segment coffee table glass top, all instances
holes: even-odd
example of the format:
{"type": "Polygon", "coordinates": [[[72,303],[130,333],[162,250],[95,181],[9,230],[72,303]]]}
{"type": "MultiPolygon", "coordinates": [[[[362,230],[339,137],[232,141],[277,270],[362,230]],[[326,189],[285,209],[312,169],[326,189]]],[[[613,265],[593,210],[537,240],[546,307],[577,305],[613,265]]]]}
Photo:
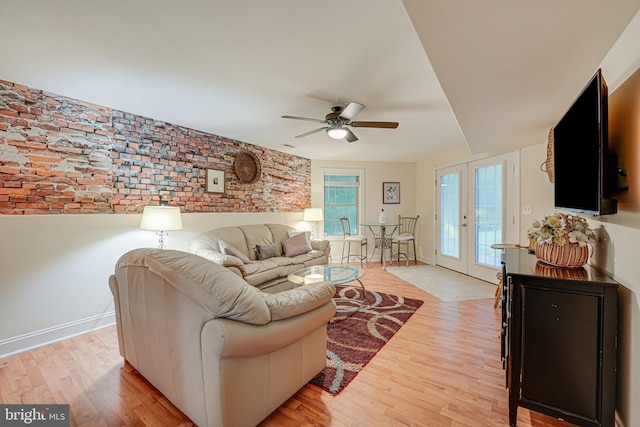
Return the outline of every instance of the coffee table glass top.
{"type": "Polygon", "coordinates": [[[335,285],[343,284],[358,280],[364,276],[365,270],[359,266],[329,265],[322,265],[304,268],[288,275],[288,281],[299,285],[312,283],[321,281],[325,281],[335,285]]]}

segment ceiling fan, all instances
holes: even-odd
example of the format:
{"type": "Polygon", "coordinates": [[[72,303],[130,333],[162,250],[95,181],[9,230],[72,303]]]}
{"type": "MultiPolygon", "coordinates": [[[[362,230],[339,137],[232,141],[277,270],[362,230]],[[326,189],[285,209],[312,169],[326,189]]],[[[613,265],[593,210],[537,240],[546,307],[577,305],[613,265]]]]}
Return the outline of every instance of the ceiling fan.
{"type": "Polygon", "coordinates": [[[344,139],[350,142],[354,142],[358,140],[354,133],[345,126],[357,127],[384,128],[394,129],[398,127],[398,122],[360,121],[351,121],[361,110],[365,108],[365,105],[355,102],[351,102],[346,107],[336,106],[332,107],[332,112],[326,115],[325,120],[285,115],[281,116],[283,118],[310,121],[327,124],[326,126],[295,136],[295,138],[301,138],[325,130],[330,137],[334,139],[344,139]]]}

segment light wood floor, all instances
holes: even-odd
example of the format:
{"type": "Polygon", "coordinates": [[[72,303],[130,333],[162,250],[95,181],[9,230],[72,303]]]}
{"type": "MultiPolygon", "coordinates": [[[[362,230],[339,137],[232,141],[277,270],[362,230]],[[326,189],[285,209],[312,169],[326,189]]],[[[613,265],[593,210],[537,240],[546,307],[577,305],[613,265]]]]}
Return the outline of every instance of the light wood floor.
{"type": "MultiPolygon", "coordinates": [[[[314,386],[306,385],[265,420],[260,426],[473,426],[508,426],[507,392],[500,358],[499,339],[499,310],[493,310],[493,299],[474,300],[459,302],[444,302],[382,270],[379,265],[371,264],[363,280],[367,288],[423,300],[424,304],[340,395],[334,396],[314,386]]],[[[70,403],[71,426],[192,426],[191,422],[119,356],[115,327],[107,328],[0,360],[0,403],[70,403]]],[[[523,409],[518,409],[518,427],[566,426],[570,424],[523,409]]]]}

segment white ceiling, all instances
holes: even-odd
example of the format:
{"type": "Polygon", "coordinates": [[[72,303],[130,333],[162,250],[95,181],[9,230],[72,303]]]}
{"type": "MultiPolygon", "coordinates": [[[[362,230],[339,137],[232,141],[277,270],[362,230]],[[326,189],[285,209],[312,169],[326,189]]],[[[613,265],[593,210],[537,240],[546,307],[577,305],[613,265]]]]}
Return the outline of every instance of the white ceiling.
{"type": "Polygon", "coordinates": [[[531,3],[508,0],[337,0],[311,1],[289,0],[135,0],[88,1],[84,0],[0,0],[0,80],[5,80],[313,159],[412,162],[427,156],[467,146],[475,153],[493,153],[544,142],[549,128],[554,125],[597,68],[607,52],[640,8],[640,0],[539,0],[531,3]],[[333,105],[357,100],[367,106],[355,120],[399,121],[398,130],[353,128],[360,141],[350,143],[329,138],[323,131],[297,140],[294,136],[319,127],[317,123],[282,119],[281,114],[323,119],[333,105]]]}

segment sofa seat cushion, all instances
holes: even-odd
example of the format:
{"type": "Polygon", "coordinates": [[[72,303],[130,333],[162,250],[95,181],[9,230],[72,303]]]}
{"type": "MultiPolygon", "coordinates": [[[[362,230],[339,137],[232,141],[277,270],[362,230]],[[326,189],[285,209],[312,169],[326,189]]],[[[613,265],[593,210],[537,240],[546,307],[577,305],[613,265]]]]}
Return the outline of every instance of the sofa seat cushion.
{"type": "Polygon", "coordinates": [[[260,261],[255,261],[250,264],[243,264],[240,268],[243,277],[246,281],[254,286],[280,278],[285,277],[288,273],[284,274],[282,273],[289,271],[286,267],[291,267],[295,270],[303,267],[299,267],[300,263],[296,262],[294,258],[280,257],[274,257],[260,261]],[[284,271],[282,267],[285,267],[284,271]]]}
{"type": "Polygon", "coordinates": [[[315,250],[293,257],[275,257],[260,261],[254,261],[249,264],[241,264],[237,266],[241,272],[243,278],[249,283],[256,286],[278,279],[286,280],[287,276],[292,273],[303,268],[314,265],[325,264],[325,252],[315,250]]]}

